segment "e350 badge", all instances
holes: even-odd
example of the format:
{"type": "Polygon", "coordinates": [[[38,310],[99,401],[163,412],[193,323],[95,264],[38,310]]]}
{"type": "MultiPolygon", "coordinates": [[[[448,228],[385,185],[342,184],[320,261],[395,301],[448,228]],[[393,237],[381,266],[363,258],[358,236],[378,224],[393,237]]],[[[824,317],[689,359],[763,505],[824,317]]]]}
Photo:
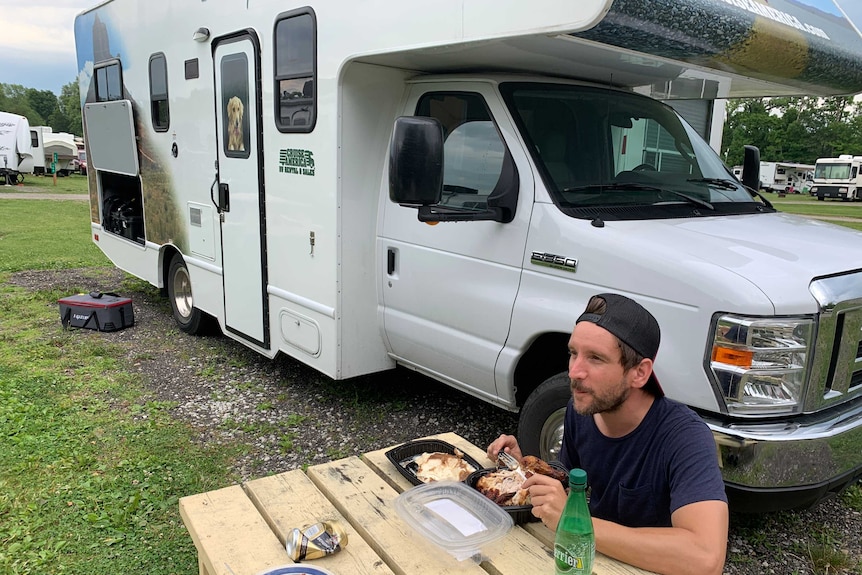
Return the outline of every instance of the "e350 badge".
{"type": "Polygon", "coordinates": [[[311,176],[315,176],[315,165],[312,151],[299,149],[281,149],[279,153],[279,173],[304,175],[311,176]]]}
{"type": "Polygon", "coordinates": [[[578,261],[577,259],[543,252],[533,251],[531,255],[531,264],[550,267],[566,271],[575,272],[577,271],[578,261]]]}

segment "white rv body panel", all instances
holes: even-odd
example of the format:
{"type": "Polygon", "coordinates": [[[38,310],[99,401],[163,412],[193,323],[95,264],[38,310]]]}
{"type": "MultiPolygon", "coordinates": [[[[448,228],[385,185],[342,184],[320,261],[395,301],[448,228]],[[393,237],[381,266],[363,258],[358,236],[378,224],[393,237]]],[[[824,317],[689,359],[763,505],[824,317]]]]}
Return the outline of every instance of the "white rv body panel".
{"type": "Polygon", "coordinates": [[[15,173],[33,173],[33,157],[31,149],[29,122],[25,117],[5,112],[0,112],[0,170],[15,173]]]}
{"type": "Polygon", "coordinates": [[[43,134],[46,132],[52,132],[51,128],[47,126],[30,126],[31,140],[31,149],[33,153],[33,158],[34,174],[40,174],[45,173],[46,161],[44,150],[43,134]]]}

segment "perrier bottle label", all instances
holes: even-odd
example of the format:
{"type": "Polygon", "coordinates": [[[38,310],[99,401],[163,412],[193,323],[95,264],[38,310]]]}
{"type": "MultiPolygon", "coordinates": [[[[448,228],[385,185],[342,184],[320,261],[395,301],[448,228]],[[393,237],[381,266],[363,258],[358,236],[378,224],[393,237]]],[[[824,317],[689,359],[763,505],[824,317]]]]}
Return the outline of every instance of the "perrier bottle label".
{"type": "Polygon", "coordinates": [[[554,555],[557,573],[576,575],[590,575],[591,569],[591,563],[590,559],[595,552],[591,548],[593,544],[587,537],[583,540],[579,541],[570,541],[567,545],[555,544],[554,549],[554,555]]]}

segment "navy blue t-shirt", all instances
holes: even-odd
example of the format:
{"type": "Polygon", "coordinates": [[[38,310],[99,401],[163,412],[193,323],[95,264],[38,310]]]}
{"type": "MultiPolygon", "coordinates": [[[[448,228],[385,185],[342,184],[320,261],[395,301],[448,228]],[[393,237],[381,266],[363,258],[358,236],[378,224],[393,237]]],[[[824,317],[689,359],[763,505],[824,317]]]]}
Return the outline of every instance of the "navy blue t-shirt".
{"type": "Polygon", "coordinates": [[[718,463],[716,446],[711,432],[704,422],[689,408],[675,401],[663,397],[656,398],[642,422],[634,431],[620,438],[608,438],[599,431],[592,417],[577,414],[570,399],[567,409],[560,461],[568,470],[578,466],[586,471],[591,491],[589,505],[593,517],[609,520],[630,527],[656,527],[671,526],[671,515],[676,509],[695,502],[710,500],[728,501],[718,463]]]}

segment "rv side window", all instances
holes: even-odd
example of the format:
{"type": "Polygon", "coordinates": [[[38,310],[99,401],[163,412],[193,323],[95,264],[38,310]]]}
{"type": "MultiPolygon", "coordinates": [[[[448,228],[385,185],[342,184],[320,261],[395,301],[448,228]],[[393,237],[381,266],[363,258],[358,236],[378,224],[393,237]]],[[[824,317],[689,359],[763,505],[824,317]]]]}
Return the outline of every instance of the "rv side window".
{"type": "Polygon", "coordinates": [[[487,197],[494,189],[501,175],[505,153],[505,147],[482,97],[478,94],[462,93],[431,93],[423,96],[417,106],[416,115],[436,118],[444,127],[444,162],[443,195],[439,205],[480,212],[487,209],[487,197]]]}
{"type": "Polygon", "coordinates": [[[857,175],[858,168],[855,166],[853,166],[851,172],[851,179],[855,179],[857,175]]]}
{"type": "Polygon", "coordinates": [[[166,56],[162,53],[151,55],[149,66],[150,95],[151,107],[151,117],[153,128],[160,133],[168,130],[170,122],[168,96],[166,56]]]}
{"type": "Polygon", "coordinates": [[[37,132],[35,130],[31,130],[31,148],[38,148],[39,146],[39,140],[37,132]]]}
{"type": "Polygon", "coordinates": [[[123,98],[122,89],[122,75],[121,66],[119,61],[111,61],[95,69],[94,72],[96,83],[96,100],[100,102],[104,101],[119,100],[123,98]]]}
{"type": "Polygon", "coordinates": [[[278,129],[283,132],[311,132],[316,122],[316,23],[314,14],[309,8],[280,15],[275,25],[274,67],[276,103],[275,118],[278,129]]]}

